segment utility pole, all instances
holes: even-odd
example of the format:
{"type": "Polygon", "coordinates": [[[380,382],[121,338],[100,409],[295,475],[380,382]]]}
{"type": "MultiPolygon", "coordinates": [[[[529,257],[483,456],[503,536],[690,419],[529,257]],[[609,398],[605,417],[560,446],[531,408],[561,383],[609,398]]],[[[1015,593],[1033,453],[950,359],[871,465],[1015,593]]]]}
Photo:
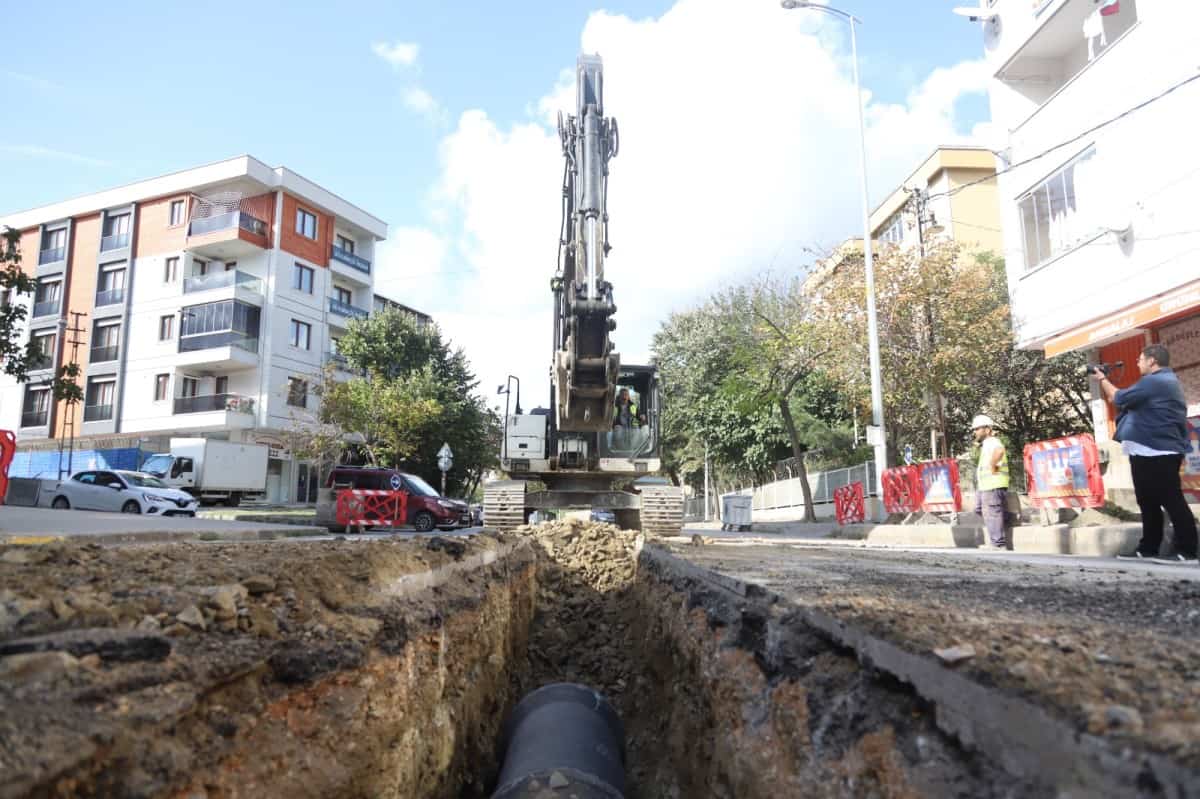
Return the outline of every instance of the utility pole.
{"type": "Polygon", "coordinates": [[[709,521],[709,467],[709,450],[707,442],[705,442],[704,480],[704,515],[703,519],[705,522],[709,521]]]}
{"type": "MultiPolygon", "coordinates": [[[[66,399],[65,416],[61,430],[59,442],[59,462],[58,477],[60,481],[64,479],[63,456],[64,445],[67,446],[67,461],[65,475],[69,477],[73,469],[73,456],[75,432],[74,406],[77,400],[72,396],[66,399]]],[[[72,326],[65,328],[65,333],[71,334],[72,338],[67,341],[71,346],[71,356],[70,363],[78,364],[78,350],[84,343],[79,337],[87,331],[81,325],[81,319],[87,316],[86,312],[71,311],[72,321],[72,326]]]]}
{"type": "MultiPolygon", "coordinates": [[[[927,231],[933,234],[941,232],[944,228],[937,224],[936,217],[928,207],[929,198],[927,190],[918,187],[910,190],[909,208],[915,213],[918,238],[919,255],[922,266],[926,255],[924,237],[927,231]]],[[[928,398],[931,414],[936,420],[936,424],[931,424],[930,433],[931,459],[938,459],[939,441],[941,438],[943,454],[948,454],[945,439],[945,424],[940,391],[931,391],[928,398]]],[[[926,297],[925,308],[930,354],[932,358],[936,342],[932,306],[926,297]]]]}

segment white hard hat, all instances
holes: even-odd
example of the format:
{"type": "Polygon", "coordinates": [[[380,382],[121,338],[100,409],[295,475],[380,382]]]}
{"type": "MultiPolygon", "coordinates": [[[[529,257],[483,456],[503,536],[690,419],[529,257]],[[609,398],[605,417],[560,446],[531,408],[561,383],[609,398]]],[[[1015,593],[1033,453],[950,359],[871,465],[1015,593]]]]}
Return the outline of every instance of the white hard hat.
{"type": "Polygon", "coordinates": [[[995,424],[989,416],[981,414],[974,417],[971,427],[974,430],[985,427],[991,428],[995,426],[995,424]]]}

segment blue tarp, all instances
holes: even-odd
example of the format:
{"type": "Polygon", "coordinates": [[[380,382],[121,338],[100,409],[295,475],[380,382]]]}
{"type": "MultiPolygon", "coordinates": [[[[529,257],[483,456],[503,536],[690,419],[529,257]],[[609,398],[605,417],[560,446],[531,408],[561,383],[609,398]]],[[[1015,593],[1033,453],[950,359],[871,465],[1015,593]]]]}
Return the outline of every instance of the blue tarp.
{"type": "MultiPolygon", "coordinates": [[[[92,469],[120,469],[137,470],[149,453],[143,454],[139,448],[129,448],[90,450],[76,450],[70,460],[70,471],[75,472],[92,469]]],[[[22,477],[48,479],[55,479],[59,478],[60,454],[56,449],[51,451],[17,451],[9,468],[9,477],[22,477]]],[[[66,450],[61,455],[61,468],[67,471],[68,463],[66,450]]]]}

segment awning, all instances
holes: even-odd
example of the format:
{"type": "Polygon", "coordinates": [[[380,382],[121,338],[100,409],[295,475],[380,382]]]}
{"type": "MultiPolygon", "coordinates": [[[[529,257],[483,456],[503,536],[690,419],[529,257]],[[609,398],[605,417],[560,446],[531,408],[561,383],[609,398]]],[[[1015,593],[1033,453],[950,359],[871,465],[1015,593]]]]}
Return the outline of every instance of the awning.
{"type": "Polygon", "coordinates": [[[1135,329],[1192,309],[1200,309],[1200,279],[1151,299],[1116,312],[1048,340],[1045,346],[1045,355],[1051,357],[1085,347],[1099,346],[1126,335],[1135,329]]]}

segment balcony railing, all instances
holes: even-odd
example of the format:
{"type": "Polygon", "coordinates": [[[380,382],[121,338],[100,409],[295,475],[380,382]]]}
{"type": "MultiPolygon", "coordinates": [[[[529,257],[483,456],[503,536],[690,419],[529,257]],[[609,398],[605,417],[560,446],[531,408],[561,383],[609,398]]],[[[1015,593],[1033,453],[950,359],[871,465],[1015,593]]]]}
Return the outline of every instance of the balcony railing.
{"type": "Polygon", "coordinates": [[[61,300],[56,299],[33,303],[33,318],[48,316],[58,315],[61,305],[61,300]]]}
{"type": "Polygon", "coordinates": [[[174,398],[174,414],[183,414],[222,411],[230,411],[250,414],[254,413],[254,399],[236,394],[223,393],[218,394],[174,398]]]}
{"type": "Polygon", "coordinates": [[[21,422],[21,426],[25,428],[46,426],[48,423],[49,408],[41,410],[26,411],[22,413],[21,422]]]}
{"type": "Polygon", "coordinates": [[[83,418],[84,422],[102,421],[111,420],[113,417],[113,407],[110,403],[109,405],[93,405],[85,406],[83,418]]]}
{"type": "Polygon", "coordinates": [[[97,292],[95,303],[96,307],[119,304],[123,303],[125,299],[125,289],[122,287],[97,292]]]}
{"type": "Polygon", "coordinates": [[[258,338],[250,336],[238,331],[221,331],[212,333],[181,336],[179,340],[179,352],[193,352],[206,349],[230,346],[239,348],[252,353],[258,353],[258,338]]]}
{"type": "Polygon", "coordinates": [[[100,251],[108,251],[123,248],[129,246],[129,233],[125,232],[106,236],[101,239],[100,251]]]}
{"type": "Polygon", "coordinates": [[[333,244],[331,251],[331,257],[335,260],[339,261],[365,273],[370,274],[371,270],[371,262],[368,260],[333,244]]]}
{"type": "Polygon", "coordinates": [[[65,246],[61,247],[44,249],[40,251],[38,263],[42,265],[63,261],[65,258],[66,250],[65,246]]]}
{"type": "Polygon", "coordinates": [[[236,270],[229,270],[205,275],[184,278],[183,293],[190,293],[228,287],[236,285],[240,288],[244,288],[262,295],[262,280],[248,273],[236,270]]]}
{"type": "Polygon", "coordinates": [[[223,214],[191,220],[189,227],[189,236],[198,236],[217,231],[237,227],[258,235],[266,236],[266,223],[244,212],[238,211],[231,211],[223,214]]]}
{"type": "Polygon", "coordinates": [[[342,316],[359,319],[366,319],[369,315],[369,311],[357,307],[330,297],[329,304],[329,312],[342,316]]]}
{"type": "Polygon", "coordinates": [[[119,345],[91,347],[89,363],[98,363],[114,361],[118,359],[119,349],[119,345]]]}

